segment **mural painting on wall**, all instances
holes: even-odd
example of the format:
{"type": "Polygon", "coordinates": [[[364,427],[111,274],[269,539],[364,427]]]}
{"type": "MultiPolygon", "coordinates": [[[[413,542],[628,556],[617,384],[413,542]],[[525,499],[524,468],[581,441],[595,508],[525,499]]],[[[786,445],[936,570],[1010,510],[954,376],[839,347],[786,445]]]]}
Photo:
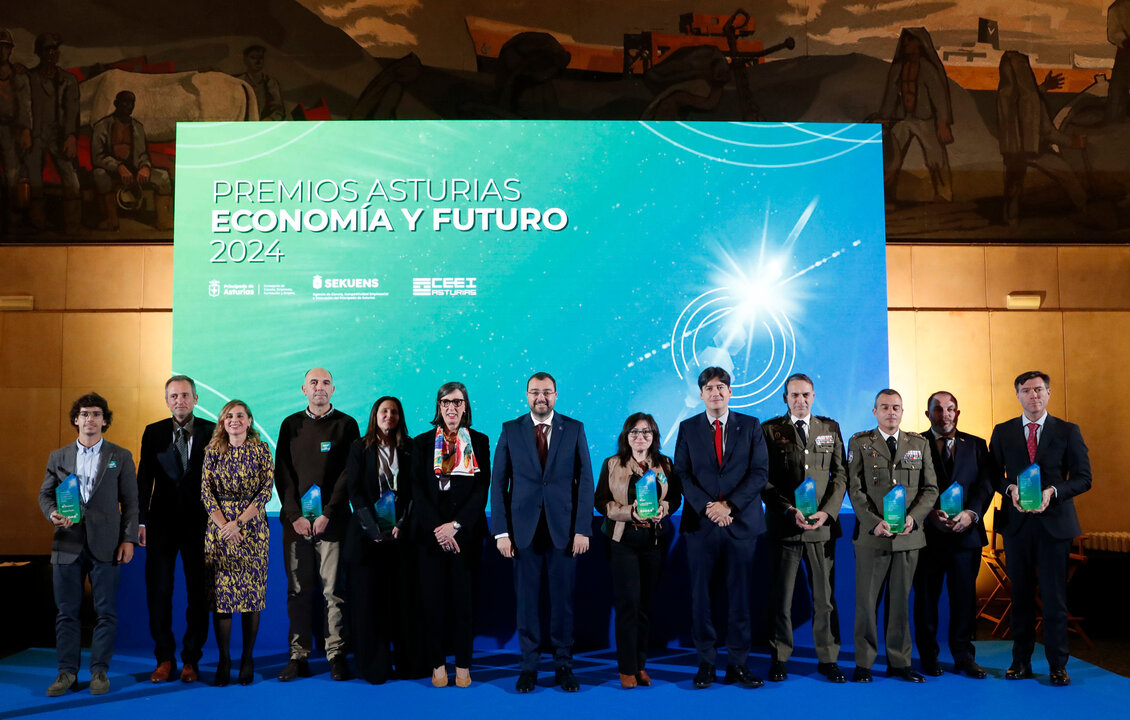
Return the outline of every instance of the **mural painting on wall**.
{"type": "Polygon", "coordinates": [[[178,120],[295,121],[346,119],[512,118],[812,122],[870,122],[883,137],[888,237],[897,240],[1125,242],[1130,229],[1130,0],[997,0],[908,3],[898,0],[767,0],[737,8],[735,0],[625,0],[619,3],[464,0],[271,0],[127,3],[85,0],[51,0],[6,8],[0,32],[0,159],[4,165],[2,238],[11,241],[170,239],[178,120]]]}

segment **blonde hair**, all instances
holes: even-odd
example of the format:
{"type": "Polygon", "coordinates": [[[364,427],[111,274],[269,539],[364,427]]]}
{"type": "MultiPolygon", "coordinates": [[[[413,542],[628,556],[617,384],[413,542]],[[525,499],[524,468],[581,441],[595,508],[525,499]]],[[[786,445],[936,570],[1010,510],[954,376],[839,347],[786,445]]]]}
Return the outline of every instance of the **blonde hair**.
{"type": "Polygon", "coordinates": [[[233,399],[224,405],[218,416],[216,425],[210,441],[207,447],[221,453],[228,451],[230,447],[228,434],[224,425],[224,420],[228,413],[237,406],[242,407],[248,416],[249,424],[246,442],[251,443],[262,442],[258,432],[254,428],[252,412],[246,403],[237,399],[233,399]]]}

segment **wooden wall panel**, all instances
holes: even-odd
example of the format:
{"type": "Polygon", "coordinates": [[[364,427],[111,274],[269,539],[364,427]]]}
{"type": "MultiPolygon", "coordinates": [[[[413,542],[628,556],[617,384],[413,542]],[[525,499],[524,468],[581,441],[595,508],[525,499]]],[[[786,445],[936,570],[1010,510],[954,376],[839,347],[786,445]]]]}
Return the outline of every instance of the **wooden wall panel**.
{"type": "Polygon", "coordinates": [[[986,307],[985,250],[980,247],[954,246],[914,246],[912,250],[913,294],[913,307],[918,308],[982,308],[986,307]]]}
{"type": "Polygon", "coordinates": [[[1052,377],[1052,391],[1048,411],[1061,417],[1065,410],[1066,393],[1063,384],[1064,371],[1062,314],[1054,312],[996,311],[990,313],[991,363],[993,401],[992,412],[992,425],[1016,416],[1021,412],[1013,384],[1015,377],[1028,370],[1041,370],[1052,377]]]}
{"type": "Polygon", "coordinates": [[[1028,247],[1006,246],[1004,247],[986,247],[987,308],[1004,309],[1007,294],[1017,291],[1041,291],[1046,293],[1042,309],[1058,309],[1060,305],[1058,250],[1054,247],[1028,247]]]}
{"type": "Polygon", "coordinates": [[[904,428],[923,432],[930,426],[926,417],[928,395],[938,390],[948,390],[957,396],[960,410],[959,426],[962,430],[987,438],[991,428],[992,389],[990,366],[989,319],[986,311],[963,312],[947,311],[934,312],[920,311],[916,314],[916,334],[917,352],[915,392],[912,405],[909,398],[905,400],[908,412],[913,405],[914,413],[904,418],[904,428]]]}

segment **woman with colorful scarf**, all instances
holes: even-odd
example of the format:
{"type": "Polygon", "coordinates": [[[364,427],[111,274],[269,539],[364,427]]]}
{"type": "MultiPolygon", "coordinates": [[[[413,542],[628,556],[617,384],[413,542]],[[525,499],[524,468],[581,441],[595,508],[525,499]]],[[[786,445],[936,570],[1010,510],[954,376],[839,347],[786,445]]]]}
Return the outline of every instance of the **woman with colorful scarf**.
{"type": "Polygon", "coordinates": [[[472,570],[480,555],[486,527],[485,508],[490,481],[489,442],[485,435],[470,429],[472,413],[466,387],[460,382],[448,382],[438,389],[433,423],[435,429],[413,438],[413,519],[419,552],[419,569],[427,625],[427,654],[433,668],[432,685],[444,688],[448,683],[444,642],[447,625],[451,625],[455,651],[456,683],[458,687],[469,687],[473,637],[472,608],[472,570]],[[448,597],[451,601],[452,617],[447,616],[448,597]]]}

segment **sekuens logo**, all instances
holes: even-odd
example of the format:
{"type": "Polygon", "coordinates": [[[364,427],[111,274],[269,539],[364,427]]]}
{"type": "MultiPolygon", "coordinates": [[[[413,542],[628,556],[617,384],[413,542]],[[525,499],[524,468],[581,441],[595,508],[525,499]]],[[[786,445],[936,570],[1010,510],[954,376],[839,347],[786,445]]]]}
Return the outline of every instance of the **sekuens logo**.
{"type": "Polygon", "coordinates": [[[351,290],[376,289],[380,287],[380,282],[379,278],[363,278],[359,277],[351,278],[339,278],[331,277],[327,278],[321,275],[315,275],[312,282],[315,290],[326,289],[351,290]]]}
{"type": "Polygon", "coordinates": [[[220,294],[221,286],[219,280],[211,280],[208,285],[208,292],[210,297],[218,297],[220,294]]]}
{"type": "Polygon", "coordinates": [[[323,286],[323,279],[321,275],[313,275],[313,289],[321,289],[323,286]]]}

